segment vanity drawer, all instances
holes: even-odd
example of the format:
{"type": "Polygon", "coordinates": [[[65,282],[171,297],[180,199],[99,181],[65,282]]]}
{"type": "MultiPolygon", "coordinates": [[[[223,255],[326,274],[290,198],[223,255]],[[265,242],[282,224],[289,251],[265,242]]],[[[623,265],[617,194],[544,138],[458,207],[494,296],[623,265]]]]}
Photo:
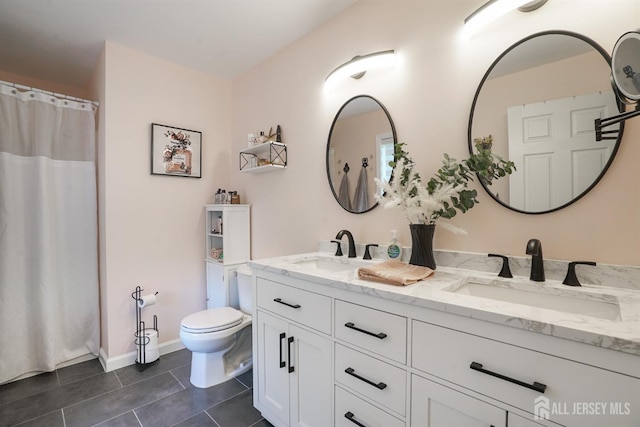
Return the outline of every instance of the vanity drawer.
{"type": "Polygon", "coordinates": [[[342,345],[336,343],[335,358],[335,380],[387,408],[403,416],[405,415],[406,383],[406,375],[405,371],[380,360],[371,357],[342,345]]]}
{"type": "Polygon", "coordinates": [[[310,327],[326,334],[331,334],[331,298],[304,290],[275,282],[261,278],[257,278],[257,306],[263,308],[296,322],[310,327]]]}
{"type": "Polygon", "coordinates": [[[371,351],[401,363],[406,363],[407,331],[407,318],[367,307],[336,300],[335,305],[335,337],[354,345],[371,351]]]}
{"type": "Polygon", "coordinates": [[[570,426],[601,426],[612,420],[609,411],[619,409],[622,414],[614,417],[616,426],[637,426],[637,415],[633,412],[625,416],[625,408],[640,408],[640,380],[584,364],[469,334],[414,320],[413,329],[412,365],[416,368],[487,396],[533,413],[537,398],[545,396],[536,403],[549,406],[549,420],[570,426]],[[596,405],[606,404],[605,414],[598,416],[588,412],[596,409],[596,405]],[[539,390],[530,389],[537,384],[541,384],[539,390]]]}
{"type": "Polygon", "coordinates": [[[392,416],[383,410],[336,386],[335,389],[335,427],[353,427],[358,424],[353,423],[355,421],[367,427],[404,427],[406,423],[392,416]]]}

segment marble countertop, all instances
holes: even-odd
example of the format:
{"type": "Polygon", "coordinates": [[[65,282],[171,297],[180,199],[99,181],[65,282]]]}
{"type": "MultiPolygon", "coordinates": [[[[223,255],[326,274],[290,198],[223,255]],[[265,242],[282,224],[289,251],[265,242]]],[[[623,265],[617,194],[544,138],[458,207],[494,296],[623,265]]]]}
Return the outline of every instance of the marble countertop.
{"type": "Polygon", "coordinates": [[[357,267],[383,262],[379,259],[368,261],[359,259],[338,258],[327,252],[310,253],[249,261],[253,271],[265,271],[398,302],[440,311],[571,340],[640,356],[640,290],[588,285],[580,287],[569,287],[556,280],[548,280],[542,283],[530,281],[528,277],[517,276],[512,279],[501,279],[494,273],[439,266],[434,275],[415,284],[402,287],[361,280],[357,276],[357,267]],[[486,285],[499,288],[508,288],[538,294],[553,294],[558,297],[550,297],[542,300],[560,304],[558,309],[544,308],[466,294],[464,287],[469,284],[476,287],[486,285]],[[311,266],[315,260],[324,260],[336,264],[338,272],[311,266]],[[614,306],[606,303],[617,303],[620,308],[619,313],[615,310],[598,311],[598,307],[613,308],[614,306]],[[592,303],[597,307],[588,314],[577,313],[592,303]],[[569,310],[563,310],[561,301],[565,301],[569,310]],[[584,304],[574,302],[578,300],[585,300],[584,304]],[[348,263],[356,265],[349,269],[348,263]]]}

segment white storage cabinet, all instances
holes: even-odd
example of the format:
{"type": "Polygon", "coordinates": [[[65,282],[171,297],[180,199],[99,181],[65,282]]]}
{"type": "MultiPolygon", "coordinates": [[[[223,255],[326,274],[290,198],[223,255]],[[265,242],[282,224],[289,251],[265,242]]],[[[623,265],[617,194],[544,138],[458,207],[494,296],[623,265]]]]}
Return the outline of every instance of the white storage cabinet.
{"type": "Polygon", "coordinates": [[[205,206],[205,258],[208,302],[207,303],[208,308],[223,305],[230,305],[236,303],[237,295],[229,295],[226,291],[229,279],[238,266],[250,260],[250,205],[211,204],[205,206]],[[218,255],[222,252],[222,258],[218,255]]]}

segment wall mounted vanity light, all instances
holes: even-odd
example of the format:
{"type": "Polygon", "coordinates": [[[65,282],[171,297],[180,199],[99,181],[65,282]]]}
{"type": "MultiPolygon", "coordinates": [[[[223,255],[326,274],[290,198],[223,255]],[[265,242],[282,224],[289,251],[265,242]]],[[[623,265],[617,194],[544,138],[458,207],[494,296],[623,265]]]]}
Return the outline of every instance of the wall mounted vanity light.
{"type": "Polygon", "coordinates": [[[471,35],[489,23],[503,15],[517,8],[522,12],[530,12],[539,8],[545,4],[547,0],[490,0],[475,11],[464,20],[465,25],[464,30],[467,35],[471,35]]]}
{"type": "Polygon", "coordinates": [[[347,77],[351,77],[355,79],[359,79],[369,70],[380,68],[393,66],[395,62],[395,50],[387,50],[361,56],[357,56],[348,62],[339,66],[330,73],[325,80],[325,86],[332,86],[337,82],[347,77]]]}
{"type": "Polygon", "coordinates": [[[618,130],[603,130],[603,128],[622,122],[630,118],[640,115],[640,32],[633,31],[625,33],[619,38],[614,47],[611,59],[611,78],[617,97],[625,104],[631,105],[636,104],[635,109],[612,117],[595,120],[596,141],[612,139],[616,139],[617,135],[609,136],[609,134],[617,134],[618,130]]]}

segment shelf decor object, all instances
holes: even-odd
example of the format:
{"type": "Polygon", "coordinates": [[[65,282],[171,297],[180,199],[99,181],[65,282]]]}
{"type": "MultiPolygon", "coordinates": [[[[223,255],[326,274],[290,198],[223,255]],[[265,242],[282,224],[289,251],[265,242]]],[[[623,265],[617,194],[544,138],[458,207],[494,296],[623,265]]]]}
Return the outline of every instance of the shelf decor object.
{"type": "Polygon", "coordinates": [[[158,175],[178,176],[196,178],[201,178],[202,140],[202,132],[152,123],[151,128],[151,174],[158,175]]]}

